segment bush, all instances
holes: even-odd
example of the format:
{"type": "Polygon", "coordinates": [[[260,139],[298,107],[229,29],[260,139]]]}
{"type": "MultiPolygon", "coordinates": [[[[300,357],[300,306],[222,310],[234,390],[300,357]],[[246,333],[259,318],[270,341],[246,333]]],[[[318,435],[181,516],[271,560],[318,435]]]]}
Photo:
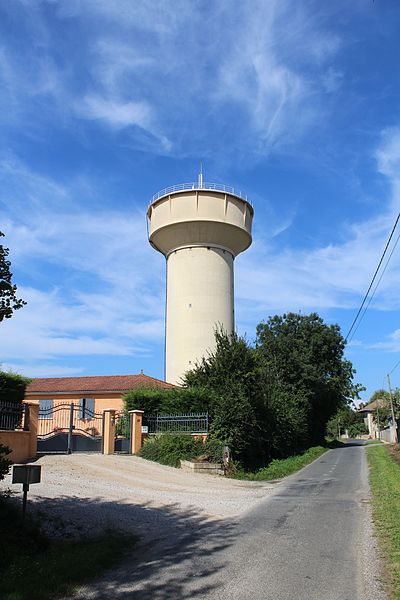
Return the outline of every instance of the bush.
{"type": "Polygon", "coordinates": [[[201,451],[200,454],[207,455],[210,462],[217,463],[222,463],[223,459],[223,455],[224,449],[225,444],[219,440],[211,438],[207,438],[206,442],[205,442],[200,449],[197,445],[196,448],[197,450],[201,451]]]}
{"type": "Polygon", "coordinates": [[[167,433],[163,434],[159,434],[148,439],[143,446],[140,452],[140,456],[146,459],[170,466],[179,467],[181,460],[190,460],[200,456],[208,456],[209,462],[214,462],[221,463],[223,459],[223,452],[224,444],[218,440],[210,438],[204,443],[201,439],[196,439],[189,434],[181,433],[167,433]]]}
{"type": "Polygon", "coordinates": [[[202,440],[197,440],[192,436],[188,434],[179,434],[167,433],[165,434],[160,434],[148,439],[140,450],[140,456],[146,459],[161,463],[162,464],[176,467],[180,467],[180,460],[188,460],[200,454],[200,450],[204,450],[204,445],[202,440]]]}
{"type": "Polygon", "coordinates": [[[368,434],[368,429],[364,423],[355,423],[351,425],[350,426],[348,430],[349,437],[353,438],[357,438],[359,436],[363,435],[368,434]]]}
{"type": "Polygon", "coordinates": [[[10,467],[12,463],[12,461],[6,458],[11,452],[10,448],[1,444],[0,445],[0,481],[4,479],[5,475],[7,475],[9,472],[10,467]]]}
{"type": "Polygon", "coordinates": [[[24,398],[26,386],[30,383],[31,379],[30,379],[18,374],[10,372],[0,371],[0,404],[5,403],[20,404],[24,398]]]}

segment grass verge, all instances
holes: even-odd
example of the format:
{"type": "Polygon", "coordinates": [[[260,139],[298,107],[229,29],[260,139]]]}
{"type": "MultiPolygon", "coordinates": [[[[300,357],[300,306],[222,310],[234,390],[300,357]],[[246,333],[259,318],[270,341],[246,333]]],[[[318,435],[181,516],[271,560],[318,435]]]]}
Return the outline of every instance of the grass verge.
{"type": "Polygon", "coordinates": [[[133,546],[136,538],[113,531],[109,531],[101,536],[76,540],[50,540],[41,533],[37,525],[28,519],[23,523],[19,510],[6,498],[0,498],[0,528],[1,536],[0,557],[0,599],[5,600],[47,600],[70,595],[80,585],[101,574],[105,570],[117,564],[129,548],[133,546]]]}
{"type": "Polygon", "coordinates": [[[388,446],[379,446],[367,448],[367,456],[370,469],[369,474],[372,496],[373,517],[381,547],[382,547],[386,560],[389,583],[392,589],[393,597],[400,600],[400,466],[391,455],[394,451],[388,446]]]}
{"type": "Polygon", "coordinates": [[[309,449],[302,454],[284,459],[275,459],[267,466],[254,473],[244,472],[239,472],[233,477],[237,479],[254,480],[256,481],[280,479],[296,472],[312,462],[329,449],[320,445],[309,449]]]}

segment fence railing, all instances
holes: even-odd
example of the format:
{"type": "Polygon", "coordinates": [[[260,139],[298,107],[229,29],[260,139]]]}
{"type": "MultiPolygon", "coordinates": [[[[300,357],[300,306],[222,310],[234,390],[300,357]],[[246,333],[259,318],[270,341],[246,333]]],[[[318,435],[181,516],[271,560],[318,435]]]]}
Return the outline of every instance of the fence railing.
{"type": "Polygon", "coordinates": [[[170,415],[143,415],[143,425],[148,427],[148,433],[165,433],[169,432],[176,433],[208,433],[208,413],[188,413],[190,414],[170,415]]]}
{"type": "Polygon", "coordinates": [[[25,404],[1,403],[0,406],[0,430],[7,430],[12,431],[16,429],[21,429],[28,430],[28,416],[29,406],[25,404]]]}
{"type": "Polygon", "coordinates": [[[239,197],[250,204],[252,203],[247,199],[247,194],[241,190],[228,185],[211,182],[204,182],[200,184],[197,182],[191,182],[187,183],[183,183],[170,186],[161,190],[157,193],[153,195],[150,205],[157,200],[162,197],[175,192],[189,190],[210,190],[221,191],[239,197]]]}

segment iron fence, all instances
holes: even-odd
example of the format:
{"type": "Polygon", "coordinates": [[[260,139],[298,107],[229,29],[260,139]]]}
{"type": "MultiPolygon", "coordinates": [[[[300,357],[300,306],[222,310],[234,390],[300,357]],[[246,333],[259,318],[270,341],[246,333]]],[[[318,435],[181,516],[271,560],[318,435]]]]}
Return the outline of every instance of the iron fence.
{"type": "Polygon", "coordinates": [[[190,414],[172,415],[144,415],[143,420],[143,425],[148,427],[148,433],[165,433],[169,432],[174,433],[208,433],[208,413],[188,413],[190,414]]]}
{"type": "Polygon", "coordinates": [[[4,403],[0,403],[0,430],[7,430],[12,431],[16,429],[21,429],[28,430],[28,413],[29,409],[28,405],[24,404],[4,403]]]}

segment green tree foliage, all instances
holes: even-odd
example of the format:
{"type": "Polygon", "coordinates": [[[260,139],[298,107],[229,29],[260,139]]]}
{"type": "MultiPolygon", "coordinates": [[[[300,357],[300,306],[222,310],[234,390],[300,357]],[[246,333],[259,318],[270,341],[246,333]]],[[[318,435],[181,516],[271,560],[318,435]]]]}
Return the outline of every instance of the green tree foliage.
{"type": "Polygon", "coordinates": [[[7,403],[20,404],[24,398],[26,386],[30,383],[31,379],[25,377],[16,373],[4,371],[0,371],[0,403],[7,403]]]}
{"type": "Polygon", "coordinates": [[[207,391],[200,388],[193,389],[189,388],[148,388],[132,389],[123,397],[125,411],[137,409],[142,410],[147,414],[161,414],[159,415],[207,412],[212,404],[210,395],[207,391]]]}
{"type": "Polygon", "coordinates": [[[220,331],[216,331],[216,350],[198,364],[194,370],[186,373],[184,383],[192,388],[206,390],[213,401],[210,408],[210,434],[234,449],[237,457],[247,464],[257,462],[257,455],[262,460],[264,456],[263,441],[264,431],[260,413],[262,409],[262,399],[260,395],[261,381],[255,353],[245,340],[236,334],[229,336],[220,331]]]}
{"type": "MultiPolygon", "coordinates": [[[[14,311],[23,307],[27,303],[23,300],[17,298],[17,286],[12,283],[12,274],[10,270],[11,263],[8,259],[9,249],[0,244],[0,322],[7,318],[11,318],[14,311]]],[[[0,237],[4,237],[4,233],[0,232],[0,237]]]]}
{"type": "Polygon", "coordinates": [[[345,343],[337,325],[327,326],[317,314],[305,315],[290,313],[286,315],[273,317],[257,326],[257,339],[254,347],[235,334],[230,336],[219,330],[216,334],[216,349],[208,358],[203,360],[185,376],[185,385],[208,391],[213,399],[211,410],[211,431],[214,436],[228,444],[234,450],[234,456],[246,467],[258,466],[273,459],[289,456],[323,442],[327,422],[340,408],[344,408],[351,399],[357,396],[359,387],[352,384],[353,372],[352,364],[343,357],[345,343]]]}
{"type": "Polygon", "coordinates": [[[261,354],[263,367],[278,386],[289,394],[295,394],[301,401],[300,406],[305,419],[304,424],[307,434],[309,446],[323,442],[327,422],[335,414],[339,407],[343,406],[358,393],[352,382],[354,370],[351,363],[343,357],[345,343],[338,325],[326,325],[316,313],[305,315],[289,313],[282,316],[275,316],[257,326],[257,348],[261,354]]]}
{"type": "Polygon", "coordinates": [[[368,433],[368,429],[364,423],[364,416],[353,409],[349,406],[345,406],[338,411],[327,423],[327,431],[328,435],[334,438],[348,431],[350,437],[356,437],[360,435],[368,433]]]}

